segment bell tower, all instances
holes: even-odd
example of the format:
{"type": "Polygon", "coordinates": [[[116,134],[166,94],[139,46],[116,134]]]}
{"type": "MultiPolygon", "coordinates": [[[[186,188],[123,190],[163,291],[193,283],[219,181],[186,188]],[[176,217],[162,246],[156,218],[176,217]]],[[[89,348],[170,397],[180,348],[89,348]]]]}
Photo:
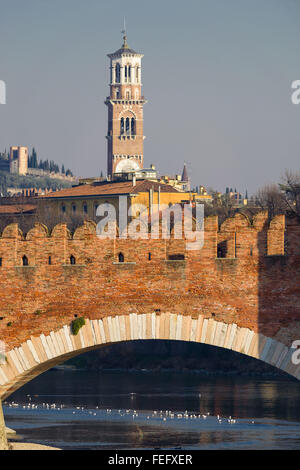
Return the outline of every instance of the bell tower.
{"type": "Polygon", "coordinates": [[[110,95],[105,102],[108,108],[108,122],[107,143],[108,157],[107,172],[108,176],[112,177],[114,173],[125,173],[141,169],[143,168],[143,143],[144,139],[143,130],[143,107],[146,102],[144,98],[141,94],[142,83],[141,82],[141,61],[143,54],[138,53],[128,47],[126,32],[124,31],[123,43],[121,48],[112,54],[108,54],[110,61],[110,95]]]}

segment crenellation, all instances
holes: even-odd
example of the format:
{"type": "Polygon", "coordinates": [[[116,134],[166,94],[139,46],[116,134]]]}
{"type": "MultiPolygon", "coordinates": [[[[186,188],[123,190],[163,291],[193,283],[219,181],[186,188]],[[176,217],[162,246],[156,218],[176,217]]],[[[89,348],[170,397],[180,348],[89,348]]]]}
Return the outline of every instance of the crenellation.
{"type": "MultiPolygon", "coordinates": [[[[134,338],[147,335],[158,337],[165,330],[176,339],[182,339],[187,334],[197,341],[206,340],[231,344],[228,327],[214,331],[208,321],[212,319],[225,325],[234,323],[243,328],[274,337],[291,319],[296,321],[300,311],[299,263],[300,247],[300,225],[279,215],[269,223],[267,214],[255,215],[255,222],[251,225],[246,217],[235,217],[224,222],[219,231],[217,217],[210,217],[205,220],[204,246],[201,250],[187,251],[185,240],[163,240],[99,239],[96,235],[96,224],[87,221],[72,234],[63,223],[58,225],[51,231],[41,224],[37,224],[24,236],[16,224],[6,227],[0,239],[0,256],[2,257],[0,295],[0,336],[12,347],[17,347],[41,333],[50,339],[47,347],[64,347],[71,351],[75,348],[74,338],[63,329],[60,335],[61,344],[53,339],[53,332],[71,322],[76,314],[97,322],[92,324],[94,334],[106,342],[118,337],[118,330],[122,327],[122,334],[134,338]],[[156,314],[154,324],[152,317],[145,317],[137,332],[132,322],[128,323],[127,314],[142,315],[159,310],[163,313],[169,312],[166,317],[156,314]],[[218,258],[218,244],[226,239],[229,243],[226,257],[218,258]],[[109,326],[105,320],[108,315],[124,316],[123,320],[115,321],[109,326]],[[185,332],[186,316],[191,316],[192,330],[185,332]],[[28,258],[28,266],[23,265],[23,256],[28,258]],[[119,262],[120,252],[124,262],[119,262]]],[[[44,349],[37,341],[30,346],[41,361],[44,349]]],[[[92,334],[88,328],[83,339],[91,343],[92,334]]],[[[283,335],[286,343],[290,334],[283,335]]]]}

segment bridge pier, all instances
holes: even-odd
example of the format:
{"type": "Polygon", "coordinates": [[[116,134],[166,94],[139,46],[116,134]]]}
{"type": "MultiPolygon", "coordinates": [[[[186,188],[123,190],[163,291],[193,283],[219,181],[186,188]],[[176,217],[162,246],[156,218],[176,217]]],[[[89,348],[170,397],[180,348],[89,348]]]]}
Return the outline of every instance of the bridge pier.
{"type": "Polygon", "coordinates": [[[7,440],[5,423],[4,418],[1,399],[0,401],[0,450],[8,450],[8,444],[7,440]]]}

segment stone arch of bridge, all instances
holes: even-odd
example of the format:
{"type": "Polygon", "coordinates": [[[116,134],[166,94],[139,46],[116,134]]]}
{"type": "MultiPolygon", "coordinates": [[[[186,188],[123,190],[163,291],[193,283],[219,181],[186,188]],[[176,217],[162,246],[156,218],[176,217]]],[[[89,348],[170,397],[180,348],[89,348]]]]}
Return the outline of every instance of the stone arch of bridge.
{"type": "Polygon", "coordinates": [[[31,338],[6,353],[6,359],[0,367],[0,400],[4,400],[15,391],[42,373],[54,366],[60,364],[73,357],[109,344],[120,342],[142,340],[167,340],[196,342],[232,350],[257,359],[276,367],[300,380],[300,366],[293,364],[292,355],[295,350],[276,340],[237,325],[233,323],[225,323],[205,318],[201,315],[195,317],[188,315],[156,312],[157,313],[108,316],[98,319],[85,319],[85,324],[76,336],[72,334],[70,325],[65,325],[60,329],[31,338]]]}

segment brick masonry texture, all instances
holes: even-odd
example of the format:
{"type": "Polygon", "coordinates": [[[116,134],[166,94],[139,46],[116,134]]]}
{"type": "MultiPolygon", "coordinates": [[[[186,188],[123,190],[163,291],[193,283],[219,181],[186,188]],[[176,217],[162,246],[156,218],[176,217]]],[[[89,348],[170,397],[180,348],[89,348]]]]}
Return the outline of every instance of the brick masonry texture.
{"type": "MultiPolygon", "coordinates": [[[[259,213],[251,223],[243,214],[227,220],[219,228],[217,216],[205,219],[205,243],[200,251],[187,251],[185,240],[166,240],[102,240],[96,237],[96,225],[88,221],[72,235],[63,224],[55,226],[50,235],[46,226],[37,223],[25,236],[15,223],[5,228],[0,239],[1,277],[0,294],[0,339],[5,342],[9,362],[0,369],[0,386],[23,373],[23,369],[30,371],[30,378],[78,351],[101,344],[101,331],[90,331],[88,340],[80,343],[80,335],[69,340],[79,344],[71,349],[63,349],[63,354],[46,355],[47,339],[69,327],[75,315],[82,316],[91,321],[103,322],[103,328],[115,328],[109,340],[153,338],[149,319],[142,327],[142,319],[154,312],[158,338],[205,342],[242,352],[272,363],[297,376],[300,371],[288,361],[292,341],[300,338],[300,225],[294,220],[286,220],[284,216],[278,216],[269,223],[267,213],[259,213]],[[217,258],[218,245],[226,243],[225,258],[217,258]],[[37,344],[35,353],[29,351],[33,341],[37,344]],[[28,258],[28,266],[22,266],[23,255],[28,258]],[[184,260],[169,259],[179,254],[184,256],[184,260]],[[124,255],[125,263],[119,263],[119,252],[124,255]],[[34,354],[41,354],[40,361],[35,363],[34,354]],[[166,330],[159,325],[160,320],[168,325],[166,330]],[[76,265],[70,264],[71,255],[76,259],[76,265]],[[170,315],[174,316],[175,323],[170,324],[170,315]],[[130,329],[137,328],[136,336],[130,329]],[[118,320],[117,327],[110,326],[118,320]]],[[[18,387],[30,379],[27,373],[18,383],[18,387]]]]}

